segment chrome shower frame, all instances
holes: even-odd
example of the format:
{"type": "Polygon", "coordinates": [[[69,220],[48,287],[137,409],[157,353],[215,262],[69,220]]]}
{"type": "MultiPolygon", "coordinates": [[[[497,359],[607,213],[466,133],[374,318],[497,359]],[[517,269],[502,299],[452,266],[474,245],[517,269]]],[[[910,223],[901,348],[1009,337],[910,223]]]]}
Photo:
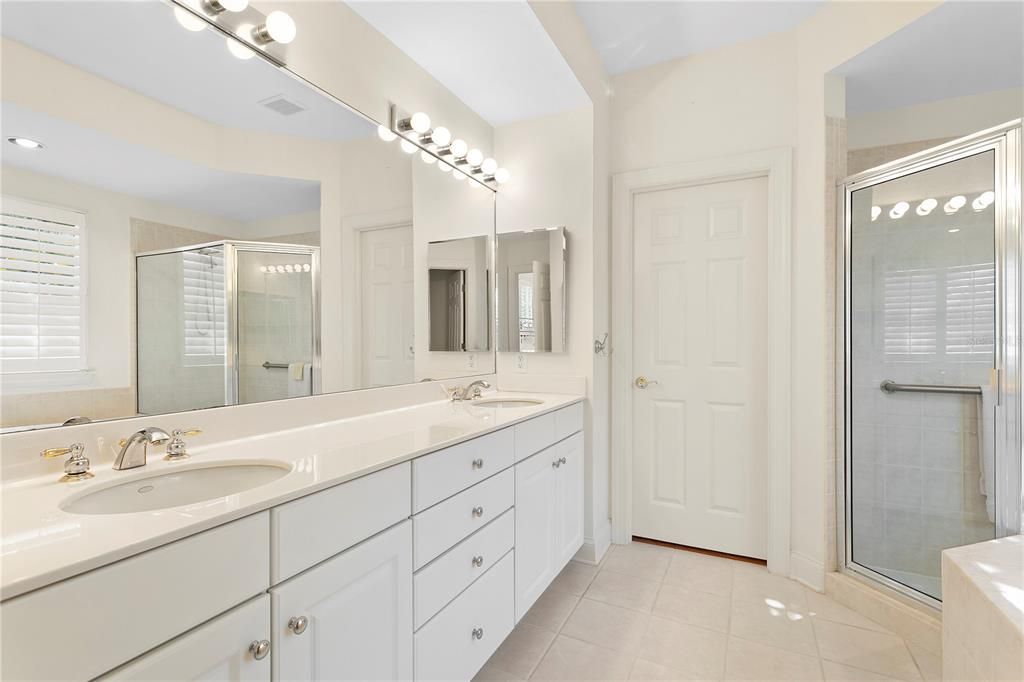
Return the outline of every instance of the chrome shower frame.
{"type": "Polygon", "coordinates": [[[850,406],[852,394],[851,347],[851,281],[852,195],[855,191],[987,151],[994,152],[996,307],[995,375],[997,400],[995,431],[996,457],[996,507],[995,538],[1021,533],[1024,511],[1024,492],[1022,486],[1022,425],[1024,418],[1022,407],[1022,326],[1024,315],[1022,308],[1024,248],[1021,218],[1022,137],[1021,118],[850,176],[840,181],[837,188],[837,223],[843,231],[836,240],[835,375],[837,569],[868,579],[939,610],[942,602],[852,560],[852,435],[850,406]]]}

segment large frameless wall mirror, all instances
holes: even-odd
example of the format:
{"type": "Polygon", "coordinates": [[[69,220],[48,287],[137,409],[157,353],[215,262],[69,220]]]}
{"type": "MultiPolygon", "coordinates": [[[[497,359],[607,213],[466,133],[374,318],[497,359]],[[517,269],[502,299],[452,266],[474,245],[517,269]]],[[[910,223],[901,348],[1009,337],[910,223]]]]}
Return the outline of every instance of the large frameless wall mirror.
{"type": "Polygon", "coordinates": [[[494,372],[487,322],[494,227],[493,191],[472,180],[459,183],[377,136],[377,124],[168,2],[149,0],[130,3],[88,0],[77,2],[2,2],[3,85],[1,110],[3,139],[2,168],[0,359],[3,430],[55,426],[75,416],[96,420],[262,401],[494,372]],[[465,265],[462,339],[446,338],[444,352],[434,352],[426,304],[432,281],[429,244],[467,241],[478,257],[465,265]]]}
{"type": "Polygon", "coordinates": [[[502,352],[559,353],[565,352],[566,307],[566,235],[563,226],[518,232],[501,233],[497,238],[496,274],[497,294],[497,324],[498,350],[502,352]]]}

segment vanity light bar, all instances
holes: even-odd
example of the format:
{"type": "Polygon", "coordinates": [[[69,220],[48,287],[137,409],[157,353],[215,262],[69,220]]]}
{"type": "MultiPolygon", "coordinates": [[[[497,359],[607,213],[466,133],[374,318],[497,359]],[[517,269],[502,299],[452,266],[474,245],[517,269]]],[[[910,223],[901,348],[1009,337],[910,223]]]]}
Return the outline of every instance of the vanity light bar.
{"type": "MultiPolygon", "coordinates": [[[[995,201],[995,193],[990,190],[981,193],[971,201],[971,207],[976,213],[988,208],[995,201]]],[[[943,206],[943,212],[947,215],[953,215],[966,205],[968,201],[966,195],[954,195],[947,200],[943,206]]],[[[915,214],[924,217],[932,213],[939,205],[939,199],[929,197],[920,201],[915,208],[915,214]]],[[[898,220],[908,213],[911,206],[908,201],[899,201],[891,206],[887,216],[891,219],[898,220]]],[[[882,215],[882,206],[875,205],[871,207],[870,218],[873,223],[882,215]]]]}
{"type": "Polygon", "coordinates": [[[400,138],[402,150],[410,154],[421,148],[421,159],[428,165],[438,161],[442,171],[456,170],[451,174],[457,181],[469,176],[492,189],[509,181],[511,176],[507,170],[499,167],[497,161],[484,155],[479,149],[470,147],[464,140],[454,137],[448,128],[441,126],[432,127],[430,116],[424,112],[406,113],[391,103],[389,110],[389,126],[378,125],[377,135],[383,142],[390,142],[400,138]]]}
{"type": "Polygon", "coordinates": [[[295,39],[297,32],[296,24],[292,17],[284,11],[276,10],[265,15],[249,5],[249,0],[170,0],[174,5],[174,15],[179,24],[190,31],[201,31],[205,23],[212,24],[225,33],[226,44],[232,55],[245,61],[259,52],[279,66],[285,66],[286,46],[295,39]]]}

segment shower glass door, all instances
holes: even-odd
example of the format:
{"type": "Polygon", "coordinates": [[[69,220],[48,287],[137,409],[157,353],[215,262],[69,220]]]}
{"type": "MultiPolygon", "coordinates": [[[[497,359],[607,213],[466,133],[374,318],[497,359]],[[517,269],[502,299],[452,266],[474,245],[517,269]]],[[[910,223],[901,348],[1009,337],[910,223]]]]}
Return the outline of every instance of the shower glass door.
{"type": "Polygon", "coordinates": [[[847,351],[846,564],[935,600],[941,600],[940,553],[945,548],[992,539],[996,534],[996,393],[993,380],[997,359],[997,163],[997,149],[988,148],[956,155],[949,161],[912,165],[847,184],[847,351]]]}

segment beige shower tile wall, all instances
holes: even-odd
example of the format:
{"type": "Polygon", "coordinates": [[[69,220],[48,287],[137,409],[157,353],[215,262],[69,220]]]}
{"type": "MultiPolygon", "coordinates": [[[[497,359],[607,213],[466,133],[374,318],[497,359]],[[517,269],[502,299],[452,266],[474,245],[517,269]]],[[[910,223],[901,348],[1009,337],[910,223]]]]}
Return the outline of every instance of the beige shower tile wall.
{"type": "Polygon", "coordinates": [[[830,407],[826,412],[826,477],[825,496],[826,522],[825,527],[826,571],[837,571],[837,540],[836,473],[838,452],[837,447],[841,433],[841,426],[836,421],[836,415],[841,404],[836,401],[841,399],[841,384],[837,381],[836,354],[837,335],[842,333],[842,326],[837,326],[838,296],[837,246],[840,232],[837,209],[840,197],[837,185],[847,174],[847,130],[846,119],[826,117],[826,194],[824,224],[825,228],[826,310],[826,376],[832,378],[827,383],[826,404],[830,407]]]}
{"type": "Polygon", "coordinates": [[[853,150],[848,150],[847,163],[848,174],[851,175],[937,146],[956,138],[937,138],[935,139],[925,140],[853,150]]]}

